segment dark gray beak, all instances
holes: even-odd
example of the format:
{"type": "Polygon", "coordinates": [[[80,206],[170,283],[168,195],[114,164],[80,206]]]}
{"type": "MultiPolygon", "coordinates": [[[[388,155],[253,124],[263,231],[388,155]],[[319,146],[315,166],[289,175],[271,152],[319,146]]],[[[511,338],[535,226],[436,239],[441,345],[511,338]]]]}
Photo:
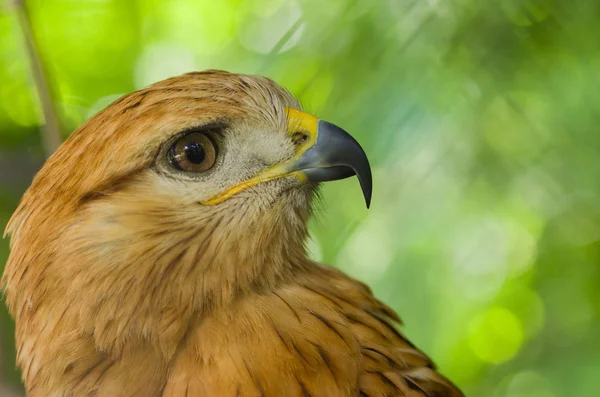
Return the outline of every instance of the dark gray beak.
{"type": "Polygon", "coordinates": [[[369,209],[372,193],[372,175],[370,165],[364,150],[351,135],[339,127],[323,120],[318,120],[316,143],[303,153],[299,160],[293,165],[293,170],[302,171],[310,181],[317,182],[333,181],[357,175],[367,207],[369,209]]]}

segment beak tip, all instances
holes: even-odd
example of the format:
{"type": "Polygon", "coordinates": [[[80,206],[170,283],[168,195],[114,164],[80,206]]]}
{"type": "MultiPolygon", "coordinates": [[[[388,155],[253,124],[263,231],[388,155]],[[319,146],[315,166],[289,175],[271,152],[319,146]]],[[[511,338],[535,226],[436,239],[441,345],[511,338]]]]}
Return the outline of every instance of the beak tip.
{"type": "MultiPolygon", "coordinates": [[[[372,196],[372,180],[371,173],[369,172],[365,175],[354,170],[355,174],[358,178],[361,189],[365,202],[367,209],[371,208],[370,207],[372,196]]],[[[370,171],[370,167],[367,169],[370,171]]]]}
{"type": "Polygon", "coordinates": [[[367,209],[369,209],[371,204],[372,194],[372,190],[370,189],[363,191],[364,199],[365,197],[365,202],[367,209]]]}

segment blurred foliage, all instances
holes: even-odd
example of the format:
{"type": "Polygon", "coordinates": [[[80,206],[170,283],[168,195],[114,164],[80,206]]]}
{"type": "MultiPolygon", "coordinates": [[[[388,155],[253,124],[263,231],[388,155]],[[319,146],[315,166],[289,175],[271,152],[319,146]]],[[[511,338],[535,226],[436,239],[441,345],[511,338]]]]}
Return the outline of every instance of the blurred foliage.
{"type": "MultiPolygon", "coordinates": [[[[42,57],[49,74],[63,120],[69,132],[120,95],[182,72],[212,68],[267,75],[297,94],[307,110],[347,128],[363,144],[374,166],[375,188],[371,211],[363,210],[359,190],[351,180],[327,185],[312,225],[312,255],[371,284],[377,296],[393,306],[403,316],[405,332],[472,396],[519,397],[597,396],[600,361],[600,339],[594,336],[600,324],[600,169],[598,136],[600,89],[600,2],[547,0],[216,0],[31,0],[27,2],[42,57]]],[[[0,225],[5,223],[43,156],[40,141],[41,114],[14,5],[9,1],[0,10],[0,225]]],[[[11,324],[3,307],[0,313],[2,368],[11,385],[17,385],[11,324]]],[[[0,246],[0,270],[7,256],[8,242],[0,246]]]]}

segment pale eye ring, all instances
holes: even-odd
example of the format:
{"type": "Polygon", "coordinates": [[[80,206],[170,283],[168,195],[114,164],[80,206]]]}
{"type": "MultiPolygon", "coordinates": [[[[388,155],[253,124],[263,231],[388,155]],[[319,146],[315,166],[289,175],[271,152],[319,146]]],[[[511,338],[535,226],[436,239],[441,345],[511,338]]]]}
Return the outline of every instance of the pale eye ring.
{"type": "Polygon", "coordinates": [[[208,134],[200,132],[192,132],[182,137],[171,146],[167,153],[167,159],[169,164],[173,167],[179,170],[189,172],[202,172],[211,169],[215,164],[217,156],[217,146],[212,138],[208,134]]]}

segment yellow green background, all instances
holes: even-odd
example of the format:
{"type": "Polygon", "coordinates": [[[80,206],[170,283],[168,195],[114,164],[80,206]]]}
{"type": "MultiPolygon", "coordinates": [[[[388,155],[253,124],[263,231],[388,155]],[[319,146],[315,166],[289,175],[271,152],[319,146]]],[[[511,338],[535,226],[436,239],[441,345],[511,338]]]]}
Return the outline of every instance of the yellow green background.
{"type": "MultiPolygon", "coordinates": [[[[358,185],[351,179],[324,186],[324,200],[317,204],[310,245],[313,256],[369,283],[377,296],[401,313],[404,332],[436,361],[440,368],[472,397],[597,397],[600,392],[600,269],[600,2],[589,0],[125,0],[31,0],[26,2],[35,38],[48,75],[65,137],[92,115],[119,96],[169,76],[209,68],[269,76],[296,94],[307,110],[349,130],[366,149],[374,170],[374,194],[371,210],[365,210],[358,185]]],[[[0,226],[4,226],[45,155],[41,137],[43,120],[18,16],[18,1],[0,1],[0,226]]],[[[0,395],[23,394],[14,365],[13,323],[0,304],[0,395]]],[[[8,254],[8,241],[0,242],[0,272],[8,254]]]]}

